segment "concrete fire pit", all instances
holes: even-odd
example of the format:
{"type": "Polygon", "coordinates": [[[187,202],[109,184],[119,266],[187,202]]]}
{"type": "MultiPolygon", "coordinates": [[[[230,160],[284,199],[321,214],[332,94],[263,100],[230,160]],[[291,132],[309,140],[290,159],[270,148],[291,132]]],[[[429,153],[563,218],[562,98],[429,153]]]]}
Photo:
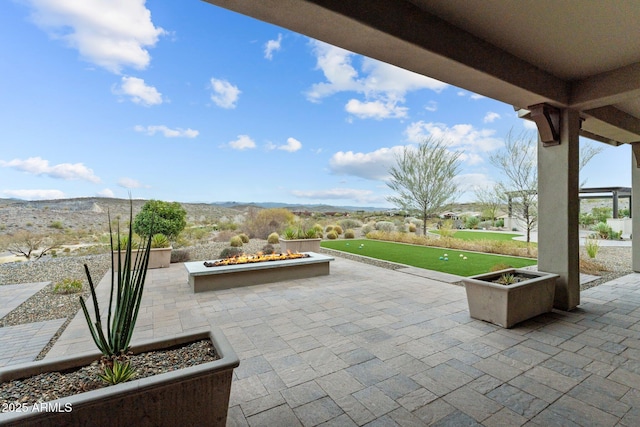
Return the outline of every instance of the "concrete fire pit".
{"type": "Polygon", "coordinates": [[[194,293],[200,292],[261,284],[326,275],[330,273],[330,263],[334,258],[313,252],[303,252],[309,256],[302,258],[252,263],[210,267],[205,266],[204,262],[185,262],[184,264],[189,276],[189,283],[194,293]]]}

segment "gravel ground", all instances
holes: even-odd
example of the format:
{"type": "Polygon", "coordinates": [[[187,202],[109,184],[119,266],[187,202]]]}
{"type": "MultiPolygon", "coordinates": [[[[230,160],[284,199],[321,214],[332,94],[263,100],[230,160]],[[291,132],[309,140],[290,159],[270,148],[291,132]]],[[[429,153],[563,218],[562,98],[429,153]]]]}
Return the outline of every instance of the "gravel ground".
{"type": "MultiPolygon", "coordinates": [[[[44,288],[0,320],[0,327],[63,318],[67,319],[38,357],[43,358],[79,310],[78,293],[65,295],[53,293],[53,284],[67,278],[75,278],[84,280],[83,294],[87,297],[89,293],[83,265],[87,263],[93,279],[97,283],[110,268],[110,258],[108,254],[77,257],[65,257],[45,259],[33,262],[0,264],[0,285],[48,281],[53,283],[44,288]]],[[[0,384],[0,403],[24,403],[31,404],[104,386],[95,378],[100,366],[96,363],[90,366],[69,374],[52,373],[43,375],[33,380],[16,381],[0,384]],[[50,390],[44,391],[41,386],[45,383],[53,386],[50,390]]],[[[174,350],[174,353],[149,353],[137,356],[132,361],[137,368],[139,378],[210,360],[214,356],[210,348],[200,345],[174,350]]],[[[601,247],[596,259],[602,270],[601,278],[583,286],[583,290],[632,272],[631,267],[631,247],[601,247]]],[[[209,260],[218,258],[220,251],[226,247],[226,243],[214,243],[188,248],[189,260],[209,260]]],[[[390,269],[398,269],[400,265],[322,249],[322,252],[390,269]]],[[[246,253],[254,253],[260,251],[267,242],[259,240],[253,240],[243,247],[246,253]]],[[[280,245],[274,245],[277,252],[280,245]]]]}

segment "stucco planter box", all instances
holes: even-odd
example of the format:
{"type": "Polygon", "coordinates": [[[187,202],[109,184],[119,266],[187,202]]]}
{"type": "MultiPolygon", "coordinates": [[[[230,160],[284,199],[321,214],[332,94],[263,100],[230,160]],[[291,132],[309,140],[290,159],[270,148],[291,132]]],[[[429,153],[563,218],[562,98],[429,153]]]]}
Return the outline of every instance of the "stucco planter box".
{"type": "Polygon", "coordinates": [[[296,252],[320,252],[320,244],[321,240],[320,238],[308,239],[291,239],[289,240],[280,238],[279,240],[281,253],[287,253],[287,251],[296,252]]]}
{"type": "MultiPolygon", "coordinates": [[[[176,335],[170,338],[146,342],[131,347],[134,353],[165,349],[209,338],[221,359],[215,361],[70,396],[46,403],[46,407],[28,407],[26,412],[0,412],[0,425],[5,426],[115,426],[225,426],[226,422],[233,371],[239,364],[239,359],[222,333],[216,329],[206,331],[176,335]]],[[[28,377],[45,372],[61,371],[85,366],[102,356],[98,351],[67,358],[56,358],[0,368],[0,381],[5,382],[28,377]]]]}
{"type": "MultiPolygon", "coordinates": [[[[172,247],[166,248],[152,248],[150,251],[150,255],[148,269],[152,269],[169,267],[171,261],[171,257],[172,247]]],[[[132,264],[136,261],[139,251],[134,249],[132,252],[132,264]]],[[[116,256],[117,251],[112,252],[114,265],[117,270],[118,260],[116,256]]],[[[123,265],[126,255],[126,251],[119,251],[121,262],[123,265]]]]}
{"type": "Polygon", "coordinates": [[[549,273],[516,269],[507,269],[499,271],[473,276],[463,279],[465,285],[470,315],[473,318],[489,322],[505,328],[510,328],[523,321],[551,311],[553,307],[556,280],[558,275],[549,273]],[[492,283],[506,273],[510,274],[527,276],[526,280],[509,285],[492,283]]]}

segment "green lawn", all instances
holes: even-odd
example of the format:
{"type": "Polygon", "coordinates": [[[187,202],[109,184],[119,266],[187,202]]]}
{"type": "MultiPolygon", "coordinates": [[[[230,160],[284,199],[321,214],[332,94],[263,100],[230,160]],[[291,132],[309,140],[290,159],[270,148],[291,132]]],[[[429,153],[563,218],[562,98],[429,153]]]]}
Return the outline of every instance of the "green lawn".
{"type": "Polygon", "coordinates": [[[516,268],[537,264],[537,260],[533,259],[461,251],[444,248],[437,248],[382,241],[361,239],[347,240],[334,240],[322,241],[321,246],[323,247],[408,265],[463,276],[469,276],[488,272],[495,264],[506,264],[516,268]]]}

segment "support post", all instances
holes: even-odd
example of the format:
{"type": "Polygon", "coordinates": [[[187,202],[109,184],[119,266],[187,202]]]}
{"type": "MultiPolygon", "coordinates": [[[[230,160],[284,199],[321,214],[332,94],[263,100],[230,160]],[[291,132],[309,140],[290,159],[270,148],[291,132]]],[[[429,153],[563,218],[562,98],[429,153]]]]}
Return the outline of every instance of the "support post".
{"type": "Polygon", "coordinates": [[[555,308],[567,311],[576,308],[580,302],[579,243],[578,231],[579,213],[579,134],[580,120],[578,112],[563,108],[560,112],[560,143],[556,145],[545,145],[540,139],[538,145],[538,269],[560,275],[557,281],[554,303],[555,308]]]}
{"type": "Polygon", "coordinates": [[[632,169],[631,173],[632,179],[632,187],[630,199],[630,211],[632,227],[632,270],[640,273],[640,215],[635,215],[636,212],[640,212],[640,143],[632,143],[632,169]]]}

